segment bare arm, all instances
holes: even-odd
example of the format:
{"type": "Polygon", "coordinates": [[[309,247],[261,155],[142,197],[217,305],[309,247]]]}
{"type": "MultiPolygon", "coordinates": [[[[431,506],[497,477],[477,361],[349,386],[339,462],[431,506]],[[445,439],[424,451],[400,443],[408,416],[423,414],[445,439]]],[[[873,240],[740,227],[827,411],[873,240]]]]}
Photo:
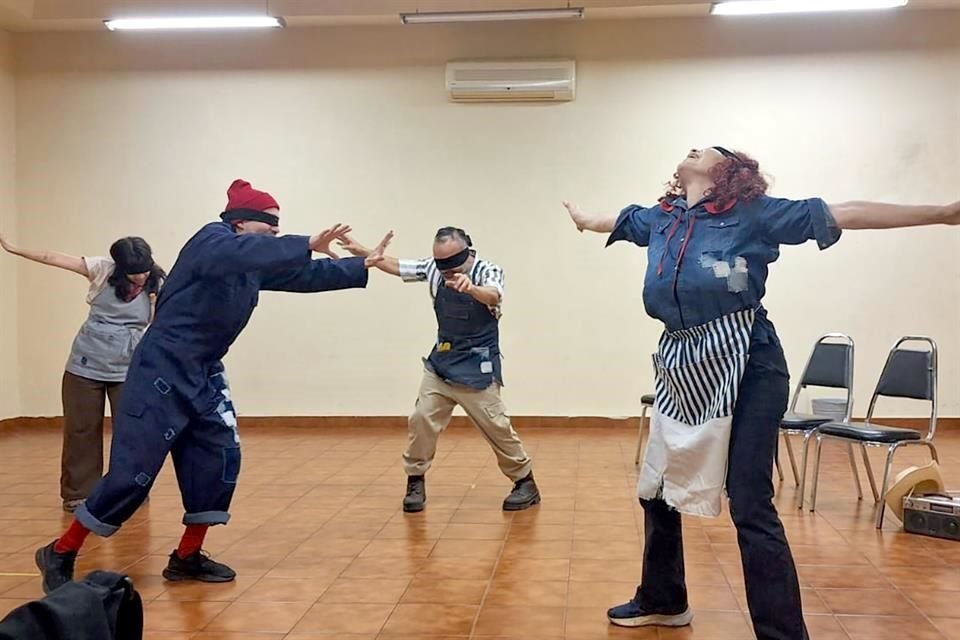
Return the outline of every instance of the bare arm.
{"type": "Polygon", "coordinates": [[[960,224],[960,201],[944,206],[922,205],[900,205],[861,201],[851,201],[842,203],[828,205],[837,225],[842,229],[885,229],[942,224],[953,225],[960,224]]]}
{"type": "Polygon", "coordinates": [[[499,291],[492,287],[472,287],[468,292],[475,300],[490,307],[495,307],[500,301],[500,295],[499,291]]]}
{"type": "Polygon", "coordinates": [[[85,277],[90,277],[84,260],[80,257],[72,256],[48,250],[40,250],[20,249],[12,245],[0,234],[0,245],[6,251],[14,255],[39,263],[63,269],[74,272],[85,277]]]}
{"type": "Polygon", "coordinates": [[[500,293],[495,287],[489,286],[480,286],[473,284],[469,276],[463,273],[458,273],[452,277],[444,280],[444,286],[469,295],[479,302],[493,308],[499,303],[501,298],[500,293]]]}
{"type": "Polygon", "coordinates": [[[577,228],[581,232],[585,230],[601,233],[609,233],[613,231],[618,217],[618,213],[610,214],[597,214],[593,215],[585,214],[581,211],[577,205],[564,201],[563,204],[566,208],[577,228]]]}
{"type": "Polygon", "coordinates": [[[382,261],[375,266],[382,271],[391,275],[400,276],[399,259],[395,257],[384,255],[382,261]]]}

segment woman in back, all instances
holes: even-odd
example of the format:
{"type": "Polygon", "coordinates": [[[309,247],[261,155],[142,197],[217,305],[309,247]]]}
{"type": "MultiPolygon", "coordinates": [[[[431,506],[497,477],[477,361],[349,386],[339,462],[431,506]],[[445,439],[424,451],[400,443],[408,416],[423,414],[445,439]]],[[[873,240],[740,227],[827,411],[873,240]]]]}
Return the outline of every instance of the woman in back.
{"type": "Polygon", "coordinates": [[[110,257],[77,257],[46,250],[17,249],[0,234],[0,246],[9,253],[40,263],[76,273],[86,278],[89,283],[86,300],[90,307],[89,315],[75,337],[62,380],[62,397],[64,420],[61,481],[61,495],[64,511],[72,512],[82,503],[102,475],[103,465],[103,425],[105,402],[109,400],[112,412],[116,407],[132,354],[152,318],[156,297],[166,272],[154,263],[150,245],[139,236],[118,239],[110,248],[110,257]]]}

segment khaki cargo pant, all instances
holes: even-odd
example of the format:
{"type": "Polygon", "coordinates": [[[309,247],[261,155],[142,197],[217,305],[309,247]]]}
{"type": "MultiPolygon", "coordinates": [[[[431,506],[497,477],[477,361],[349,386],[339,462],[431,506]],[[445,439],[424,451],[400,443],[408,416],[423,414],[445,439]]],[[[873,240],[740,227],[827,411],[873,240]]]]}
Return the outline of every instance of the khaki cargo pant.
{"type": "Polygon", "coordinates": [[[500,470],[514,482],[527,476],[532,471],[532,463],[512,425],[500,396],[500,386],[495,383],[483,390],[448,383],[428,369],[425,369],[415,409],[408,421],[409,443],[403,457],[404,467],[408,476],[424,475],[430,467],[435,455],[439,434],[449,425],[455,406],[461,406],[491,446],[496,456],[500,470]]]}

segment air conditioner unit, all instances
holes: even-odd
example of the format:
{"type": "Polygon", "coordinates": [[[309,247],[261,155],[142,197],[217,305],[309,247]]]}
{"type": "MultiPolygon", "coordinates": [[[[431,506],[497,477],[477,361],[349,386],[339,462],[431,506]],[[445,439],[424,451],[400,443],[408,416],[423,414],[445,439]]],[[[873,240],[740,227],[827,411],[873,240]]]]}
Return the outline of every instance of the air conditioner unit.
{"type": "Polygon", "coordinates": [[[575,96],[575,60],[546,60],[542,61],[468,61],[448,63],[446,70],[446,85],[450,99],[455,102],[552,101],[572,101],[575,96]]]}

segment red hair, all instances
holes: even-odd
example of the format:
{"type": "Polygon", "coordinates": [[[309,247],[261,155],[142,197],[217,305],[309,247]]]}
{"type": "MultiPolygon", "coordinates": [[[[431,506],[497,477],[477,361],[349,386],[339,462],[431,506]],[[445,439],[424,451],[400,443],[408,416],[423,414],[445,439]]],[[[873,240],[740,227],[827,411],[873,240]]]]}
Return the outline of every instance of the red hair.
{"type": "MultiPolygon", "coordinates": [[[[766,193],[769,185],[759,169],[759,163],[747,154],[737,151],[738,159],[726,157],[710,169],[708,175],[714,185],[706,194],[722,207],[736,200],[748,202],[766,193]]],[[[679,175],[675,173],[672,180],[667,184],[667,190],[661,201],[666,201],[686,196],[686,192],[680,181],[679,175]]]]}

